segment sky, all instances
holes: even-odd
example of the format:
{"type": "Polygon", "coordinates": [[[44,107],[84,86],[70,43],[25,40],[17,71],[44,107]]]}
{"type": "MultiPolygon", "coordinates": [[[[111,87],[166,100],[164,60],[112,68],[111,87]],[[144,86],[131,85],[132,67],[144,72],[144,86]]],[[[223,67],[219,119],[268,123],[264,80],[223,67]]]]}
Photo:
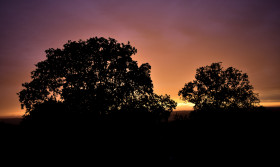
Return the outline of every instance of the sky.
{"type": "Polygon", "coordinates": [[[30,72],[34,70],[36,63],[46,59],[44,51],[50,48],[60,48],[69,40],[75,41],[80,39],[85,40],[92,37],[114,38],[119,42],[125,43],[130,42],[139,52],[132,58],[140,64],[148,62],[152,68],[151,76],[153,81],[155,94],[169,94],[178,104],[177,110],[187,110],[192,109],[192,105],[182,101],[178,95],[178,91],[183,88],[184,84],[194,79],[196,69],[202,66],[209,65],[214,62],[223,62],[224,68],[232,66],[248,74],[251,83],[259,95],[262,106],[280,106],[280,65],[280,1],[275,0],[114,0],[9,0],[0,0],[0,7],[0,116],[18,116],[24,114],[25,110],[21,110],[17,94],[22,88],[21,84],[30,81],[30,72]]]}

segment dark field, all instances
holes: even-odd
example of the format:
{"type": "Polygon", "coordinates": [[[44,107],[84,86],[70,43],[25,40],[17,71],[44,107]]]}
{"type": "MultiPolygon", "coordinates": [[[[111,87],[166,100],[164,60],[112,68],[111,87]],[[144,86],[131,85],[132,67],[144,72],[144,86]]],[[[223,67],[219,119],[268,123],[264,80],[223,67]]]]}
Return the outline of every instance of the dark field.
{"type": "Polygon", "coordinates": [[[1,150],[4,155],[21,159],[23,163],[32,164],[38,162],[51,165],[54,164],[67,164],[83,166],[86,164],[91,165],[102,163],[103,165],[110,164],[143,164],[148,166],[152,164],[172,166],[175,164],[188,164],[192,163],[201,164],[219,164],[224,166],[256,163],[268,165],[278,163],[279,155],[279,143],[280,108],[266,108],[265,111],[258,113],[241,113],[228,115],[224,114],[212,116],[207,119],[203,117],[189,118],[189,112],[181,111],[174,112],[168,122],[156,123],[112,123],[86,124],[82,126],[38,127],[28,128],[19,125],[20,118],[1,118],[1,138],[3,145],[1,150]]]}
{"type": "Polygon", "coordinates": [[[7,117],[3,117],[1,118],[0,119],[0,124],[4,124],[15,125],[19,125],[22,119],[21,117],[9,117],[5,118],[7,117]]]}
{"type": "MultiPolygon", "coordinates": [[[[22,119],[21,117],[3,117],[1,118],[0,116],[0,124],[3,125],[3,124],[8,125],[19,125],[22,119]]],[[[177,115],[181,115],[179,116],[185,117],[185,116],[187,117],[191,111],[187,111],[181,110],[183,111],[176,111],[172,112],[169,118],[169,121],[174,121],[176,116],[177,115]]],[[[277,108],[275,109],[280,111],[280,108],[277,108]]]]}

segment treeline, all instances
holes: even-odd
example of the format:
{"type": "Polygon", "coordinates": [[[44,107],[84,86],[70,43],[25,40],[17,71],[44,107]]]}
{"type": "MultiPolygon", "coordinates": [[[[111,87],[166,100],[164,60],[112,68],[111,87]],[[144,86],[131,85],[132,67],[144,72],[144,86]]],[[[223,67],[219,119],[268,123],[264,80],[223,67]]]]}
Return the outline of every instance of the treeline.
{"type": "Polygon", "coordinates": [[[84,41],[69,41],[60,49],[46,49],[46,60],[36,63],[36,69],[31,72],[31,81],[23,84],[23,89],[18,93],[22,108],[26,109],[21,125],[11,128],[14,130],[6,130],[7,134],[3,135],[7,143],[14,141],[16,148],[27,161],[39,160],[43,162],[63,162],[78,163],[80,167],[83,162],[91,164],[104,164],[108,162],[137,164],[142,162],[146,163],[152,162],[158,165],[172,165],[176,163],[187,164],[191,162],[217,162],[226,161],[223,165],[228,166],[237,160],[246,160],[248,154],[261,158],[264,154],[272,156],[266,146],[276,147],[278,136],[279,112],[268,111],[259,105],[259,98],[249,81],[247,74],[232,67],[224,69],[220,63],[214,63],[208,66],[198,68],[194,80],[185,84],[178,94],[184,100],[195,104],[194,111],[187,116],[176,115],[174,121],[168,122],[171,113],[177,106],[176,102],[167,95],[159,95],[154,93],[151,77],[151,66],[147,63],[139,65],[132,57],[138,51],[129,44],[118,43],[115,39],[95,38],[84,41]],[[27,150],[30,154],[26,155],[27,150]]]}

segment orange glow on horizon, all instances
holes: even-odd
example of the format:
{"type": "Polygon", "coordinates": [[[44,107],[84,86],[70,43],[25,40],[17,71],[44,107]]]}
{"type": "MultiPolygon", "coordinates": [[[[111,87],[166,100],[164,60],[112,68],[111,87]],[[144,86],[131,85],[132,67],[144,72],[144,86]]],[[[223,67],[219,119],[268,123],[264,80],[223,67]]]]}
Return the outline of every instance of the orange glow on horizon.
{"type": "MultiPolygon", "coordinates": [[[[190,110],[194,110],[193,109],[194,104],[192,103],[182,102],[182,100],[176,100],[177,104],[177,106],[175,110],[174,111],[190,110]]],[[[280,102],[261,102],[260,105],[264,107],[280,107],[280,102]]]]}
{"type": "MultiPolygon", "coordinates": [[[[193,110],[193,108],[194,104],[192,103],[183,102],[182,100],[177,100],[179,99],[175,100],[177,102],[177,106],[175,110],[173,111],[189,111],[193,110]]],[[[0,115],[0,117],[22,117],[25,112],[25,110],[23,109],[19,109],[21,108],[17,107],[13,109],[12,109],[7,112],[6,113],[8,114],[4,114],[0,115]]],[[[280,102],[261,102],[260,105],[266,107],[280,107],[280,102]]]]}
{"type": "Polygon", "coordinates": [[[175,110],[173,111],[191,110],[193,110],[193,108],[194,104],[192,103],[183,102],[180,100],[178,101],[177,102],[177,106],[175,110]]]}
{"type": "Polygon", "coordinates": [[[266,107],[280,107],[280,102],[261,102],[260,105],[266,107]]]}

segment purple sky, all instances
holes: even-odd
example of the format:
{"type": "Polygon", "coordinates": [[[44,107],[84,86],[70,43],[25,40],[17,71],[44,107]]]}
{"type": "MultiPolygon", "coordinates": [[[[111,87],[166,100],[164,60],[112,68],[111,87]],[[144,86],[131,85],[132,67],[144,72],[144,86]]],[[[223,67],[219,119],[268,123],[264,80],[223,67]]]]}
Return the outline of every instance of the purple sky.
{"type": "Polygon", "coordinates": [[[159,94],[168,94],[179,103],[178,109],[190,109],[189,105],[184,105],[177,95],[178,91],[183,87],[185,83],[194,79],[195,71],[197,67],[209,65],[213,62],[223,62],[224,67],[233,66],[248,74],[250,80],[264,105],[280,105],[280,79],[279,75],[280,69],[280,1],[266,0],[165,0],[128,0],[124,1],[102,0],[58,0],[0,0],[0,88],[1,93],[0,100],[0,116],[15,115],[22,115],[25,110],[21,110],[16,93],[22,89],[21,84],[30,80],[30,72],[35,69],[34,64],[45,59],[44,49],[53,48],[61,48],[63,44],[70,40],[86,39],[97,36],[106,38],[111,37],[116,39],[120,42],[129,42],[138,49],[137,55],[133,57],[140,63],[149,62],[152,67],[152,79],[154,84],[155,92],[159,94]]]}

